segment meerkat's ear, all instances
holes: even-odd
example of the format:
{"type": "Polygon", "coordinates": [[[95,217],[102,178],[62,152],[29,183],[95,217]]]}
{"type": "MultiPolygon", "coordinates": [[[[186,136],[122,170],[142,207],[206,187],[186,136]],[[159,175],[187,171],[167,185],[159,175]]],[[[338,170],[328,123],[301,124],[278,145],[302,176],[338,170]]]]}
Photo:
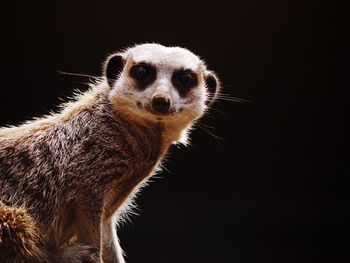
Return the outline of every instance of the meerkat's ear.
{"type": "Polygon", "coordinates": [[[108,57],[104,65],[104,74],[107,79],[108,84],[109,84],[111,88],[115,82],[118,78],[120,74],[123,70],[125,63],[126,60],[123,53],[117,53],[108,57]]]}
{"type": "Polygon", "coordinates": [[[208,104],[212,103],[215,99],[216,95],[220,89],[221,88],[219,79],[218,78],[214,72],[210,71],[207,70],[204,74],[204,77],[206,85],[208,95],[207,104],[208,104]]]}

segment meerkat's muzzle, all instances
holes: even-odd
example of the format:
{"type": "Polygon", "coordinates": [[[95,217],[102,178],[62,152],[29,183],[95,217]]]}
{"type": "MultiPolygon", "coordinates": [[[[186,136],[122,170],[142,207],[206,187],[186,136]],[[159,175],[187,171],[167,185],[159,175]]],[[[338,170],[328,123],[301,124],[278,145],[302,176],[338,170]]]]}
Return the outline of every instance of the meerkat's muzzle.
{"type": "Polygon", "coordinates": [[[152,108],[154,112],[154,113],[164,115],[168,114],[170,109],[170,98],[166,96],[160,95],[155,95],[152,99],[152,108]]]}

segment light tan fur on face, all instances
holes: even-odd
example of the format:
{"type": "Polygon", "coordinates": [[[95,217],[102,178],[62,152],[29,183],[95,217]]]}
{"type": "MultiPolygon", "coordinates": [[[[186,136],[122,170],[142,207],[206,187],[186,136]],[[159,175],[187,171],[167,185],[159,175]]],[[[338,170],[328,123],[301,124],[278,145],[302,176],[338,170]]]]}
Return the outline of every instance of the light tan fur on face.
{"type": "Polygon", "coordinates": [[[148,122],[157,122],[165,128],[164,139],[167,143],[179,142],[186,143],[186,137],[187,127],[204,113],[206,109],[206,91],[204,77],[204,73],[206,69],[204,62],[191,52],[186,49],[175,47],[166,47],[156,44],[145,44],[137,46],[126,51],[122,55],[126,61],[124,69],[120,77],[115,83],[112,91],[109,97],[115,107],[122,110],[123,114],[136,121],[144,124],[148,122]],[[135,89],[135,84],[133,79],[129,76],[129,72],[132,65],[141,62],[149,63],[156,67],[157,73],[157,77],[154,83],[142,91],[135,89]],[[187,97],[182,98],[171,82],[171,78],[174,71],[180,69],[189,69],[196,73],[198,77],[198,85],[190,91],[187,97]],[[161,95],[170,98],[171,104],[170,110],[171,114],[166,116],[158,116],[152,113],[150,107],[152,98],[157,95],[161,95]]]}

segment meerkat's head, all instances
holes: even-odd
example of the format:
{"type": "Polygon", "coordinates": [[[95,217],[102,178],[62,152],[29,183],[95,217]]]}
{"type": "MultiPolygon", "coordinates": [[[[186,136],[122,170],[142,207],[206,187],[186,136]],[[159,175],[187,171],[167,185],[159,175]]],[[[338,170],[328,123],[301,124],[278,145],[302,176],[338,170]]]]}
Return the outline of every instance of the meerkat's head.
{"type": "Polygon", "coordinates": [[[183,127],[187,126],[203,115],[209,104],[212,103],[219,89],[219,81],[215,74],[207,69],[205,64],[202,60],[187,49],[176,47],[167,47],[157,44],[142,44],[126,50],[126,51],[111,55],[106,61],[104,71],[109,85],[111,89],[110,98],[112,105],[122,112],[135,119],[159,122],[166,124],[171,124],[183,127]]]}

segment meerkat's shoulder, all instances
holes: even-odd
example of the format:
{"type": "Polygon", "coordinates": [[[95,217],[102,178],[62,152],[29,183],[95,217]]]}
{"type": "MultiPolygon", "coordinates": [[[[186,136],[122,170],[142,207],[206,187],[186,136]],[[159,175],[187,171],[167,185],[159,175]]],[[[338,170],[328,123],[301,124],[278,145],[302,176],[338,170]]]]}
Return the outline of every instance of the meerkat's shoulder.
{"type": "Polygon", "coordinates": [[[104,81],[100,81],[99,83],[91,85],[89,90],[83,93],[76,94],[70,101],[61,105],[58,112],[49,114],[41,117],[34,118],[19,125],[0,128],[0,137],[14,137],[14,138],[28,135],[37,132],[43,131],[56,125],[62,124],[72,118],[76,114],[84,111],[90,108],[97,100],[101,99],[105,92],[108,88],[108,84],[104,81]]]}

